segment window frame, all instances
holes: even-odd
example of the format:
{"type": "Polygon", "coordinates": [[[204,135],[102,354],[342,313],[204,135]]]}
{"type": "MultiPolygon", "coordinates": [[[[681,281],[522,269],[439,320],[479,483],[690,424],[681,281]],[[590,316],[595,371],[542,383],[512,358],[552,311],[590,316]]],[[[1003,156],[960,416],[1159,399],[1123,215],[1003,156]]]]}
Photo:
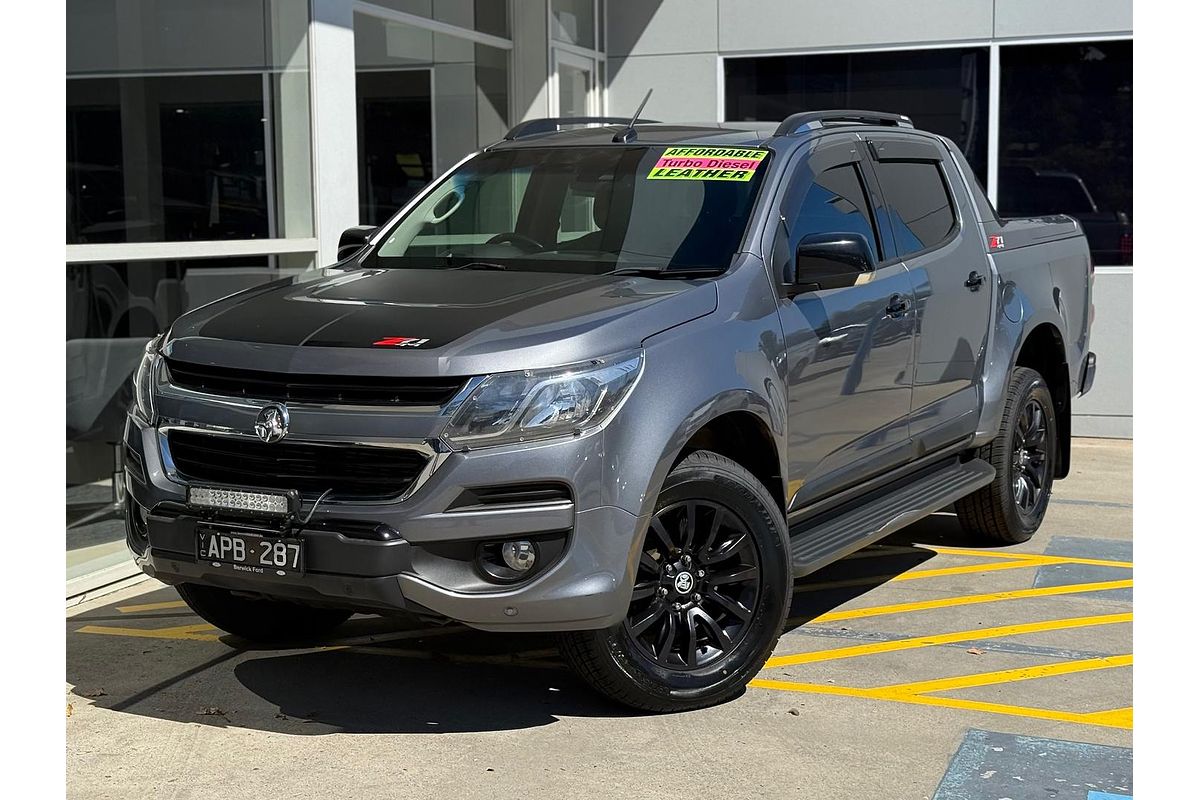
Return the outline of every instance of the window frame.
{"type": "Polygon", "coordinates": [[[814,138],[808,146],[797,149],[790,158],[770,200],[770,223],[764,230],[761,245],[763,256],[779,298],[787,296],[783,289],[781,267],[775,264],[774,243],[785,221],[783,206],[800,180],[809,181],[804,195],[811,186],[812,178],[834,168],[850,165],[856,169],[868,206],[868,219],[876,239],[877,258],[871,269],[872,273],[887,265],[884,259],[889,238],[880,223],[877,210],[880,199],[874,180],[873,170],[863,165],[865,143],[855,134],[845,131],[831,131],[814,138]],[[806,176],[796,175],[807,164],[811,164],[815,159],[820,162],[819,169],[806,176]]]}
{"type": "Polygon", "coordinates": [[[959,236],[963,228],[963,216],[959,201],[948,179],[945,162],[949,154],[939,140],[919,134],[864,134],[864,141],[871,156],[868,160],[885,207],[889,209],[888,226],[891,230],[891,212],[896,212],[876,168],[876,164],[886,162],[932,164],[936,170],[940,181],[948,199],[954,223],[945,237],[934,244],[913,252],[901,253],[893,229],[892,234],[892,250],[877,268],[910,261],[935,252],[952,244],[959,236]],[[892,150],[886,157],[881,156],[880,151],[887,148],[892,150]]]}

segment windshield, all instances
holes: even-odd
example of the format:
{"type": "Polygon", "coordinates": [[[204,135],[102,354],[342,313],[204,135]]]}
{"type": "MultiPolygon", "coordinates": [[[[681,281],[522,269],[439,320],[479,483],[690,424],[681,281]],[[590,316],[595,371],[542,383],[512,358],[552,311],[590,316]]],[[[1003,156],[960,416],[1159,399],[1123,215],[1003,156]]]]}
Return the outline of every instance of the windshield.
{"type": "Polygon", "coordinates": [[[726,147],[607,146],[510,149],[484,153],[472,159],[426,196],[384,237],[367,262],[371,267],[500,269],[598,274],[627,270],[725,270],[739,245],[761,181],[767,150],[726,147]]]}

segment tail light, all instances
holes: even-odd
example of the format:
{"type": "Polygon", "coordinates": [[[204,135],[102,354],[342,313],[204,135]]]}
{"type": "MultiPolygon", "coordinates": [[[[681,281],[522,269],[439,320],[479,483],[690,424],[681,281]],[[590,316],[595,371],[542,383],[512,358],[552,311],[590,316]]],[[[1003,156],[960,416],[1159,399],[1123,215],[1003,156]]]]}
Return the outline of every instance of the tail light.
{"type": "Polygon", "coordinates": [[[1130,232],[1122,235],[1119,242],[1119,250],[1122,264],[1127,265],[1132,265],[1133,249],[1133,240],[1132,233],[1130,232]]]}

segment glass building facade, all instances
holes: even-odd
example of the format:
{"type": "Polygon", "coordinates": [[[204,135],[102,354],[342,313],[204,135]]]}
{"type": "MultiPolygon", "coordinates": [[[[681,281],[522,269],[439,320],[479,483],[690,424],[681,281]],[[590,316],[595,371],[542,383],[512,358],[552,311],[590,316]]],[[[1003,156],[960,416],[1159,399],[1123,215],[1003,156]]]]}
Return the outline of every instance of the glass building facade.
{"type": "Polygon", "coordinates": [[[560,82],[550,63],[561,64],[563,113],[599,113],[602,105],[602,12],[600,0],[371,0],[68,0],[66,86],[66,287],[67,321],[66,540],[68,595],[87,590],[107,573],[131,568],[124,542],[120,448],[132,376],[145,344],[183,313],[238,291],[334,260],[337,236],[346,226],[383,223],[422,187],[480,146],[501,138],[516,119],[558,113],[558,97],[545,89],[560,82]]]}
{"type": "Polygon", "coordinates": [[[1001,216],[1033,216],[1065,212],[1081,220],[1097,266],[1132,266],[1132,39],[999,45],[998,113],[993,115],[990,47],[982,46],[725,58],[724,67],[725,115],[728,120],[776,120],[798,111],[838,108],[879,110],[906,114],[920,127],[955,140],[983,185],[989,188],[1001,216]]]}

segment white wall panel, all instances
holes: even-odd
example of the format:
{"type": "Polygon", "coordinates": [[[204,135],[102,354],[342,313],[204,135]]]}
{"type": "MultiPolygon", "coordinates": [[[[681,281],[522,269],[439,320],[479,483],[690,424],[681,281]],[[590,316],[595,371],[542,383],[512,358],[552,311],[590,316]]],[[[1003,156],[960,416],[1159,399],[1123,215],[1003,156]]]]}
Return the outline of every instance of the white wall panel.
{"type": "Polygon", "coordinates": [[[995,36],[1000,37],[1031,37],[1093,33],[1130,32],[1133,26],[1131,0],[1055,0],[1049,3],[1044,0],[995,0],[995,36]]]}
{"type": "Polygon", "coordinates": [[[892,0],[758,0],[752,3],[741,0],[719,0],[718,41],[720,52],[784,50],[869,46],[989,38],[992,31],[992,0],[923,0],[919,3],[896,2],[892,0]]]}
{"type": "MultiPolygon", "coordinates": [[[[608,0],[608,56],[618,56],[652,54],[714,52],[718,49],[718,0],[608,0]]],[[[752,6],[748,1],[743,6],[752,6]]]]}
{"type": "Polygon", "coordinates": [[[716,70],[717,60],[715,53],[699,54],[644,56],[634,56],[626,58],[609,58],[608,67],[610,76],[608,106],[613,115],[627,115],[633,112],[644,97],[647,90],[653,88],[654,93],[644,112],[645,118],[684,122],[716,120],[717,116],[716,70]]]}
{"type": "Polygon", "coordinates": [[[1097,373],[1094,386],[1088,394],[1073,401],[1073,435],[1132,438],[1133,276],[1129,271],[1115,273],[1101,271],[1096,274],[1094,302],[1096,312],[1090,347],[1097,356],[1097,373]]]}

